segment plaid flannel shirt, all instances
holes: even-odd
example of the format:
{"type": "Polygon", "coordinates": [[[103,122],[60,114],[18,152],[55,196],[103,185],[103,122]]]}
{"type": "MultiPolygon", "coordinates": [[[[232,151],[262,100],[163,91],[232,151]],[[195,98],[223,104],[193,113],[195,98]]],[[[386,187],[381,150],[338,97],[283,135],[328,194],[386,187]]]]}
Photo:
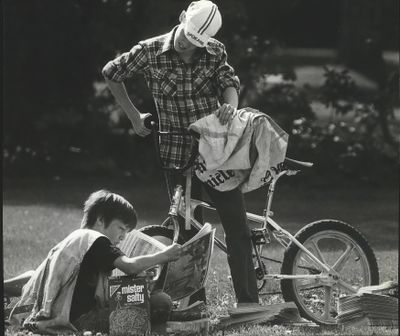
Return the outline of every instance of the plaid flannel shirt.
{"type": "MultiPolygon", "coordinates": [[[[160,130],[170,132],[179,132],[187,129],[190,124],[216,110],[219,106],[219,99],[226,88],[233,87],[239,92],[239,78],[235,76],[233,68],[227,63],[227,56],[224,45],[215,39],[211,39],[207,47],[197,49],[193,63],[185,64],[176,52],[173,45],[176,28],[171,31],[166,34],[145,40],[140,42],[127,52],[107,63],[103,69],[103,75],[110,80],[117,82],[122,82],[136,74],[143,74],[147,84],[153,96],[159,118],[160,130]]],[[[160,141],[160,154],[164,164],[171,166],[182,165],[188,157],[190,150],[190,138],[186,136],[164,136],[160,141]]]]}

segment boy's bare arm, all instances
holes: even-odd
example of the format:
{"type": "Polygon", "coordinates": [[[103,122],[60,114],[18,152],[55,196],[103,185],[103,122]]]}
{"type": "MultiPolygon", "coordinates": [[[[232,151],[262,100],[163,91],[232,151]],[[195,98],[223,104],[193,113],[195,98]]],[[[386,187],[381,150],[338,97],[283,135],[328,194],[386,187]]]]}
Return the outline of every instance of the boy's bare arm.
{"type": "Polygon", "coordinates": [[[222,95],[225,103],[226,103],[236,108],[238,107],[239,99],[238,94],[236,88],[232,87],[227,87],[224,91],[222,95]]]}
{"type": "Polygon", "coordinates": [[[127,274],[138,274],[147,269],[153,266],[166,263],[170,261],[178,260],[181,252],[181,246],[178,244],[174,244],[169,246],[164,250],[160,252],[154,254],[130,258],[126,256],[122,256],[118,258],[114,261],[114,266],[122,271],[127,274]]]}
{"type": "Polygon", "coordinates": [[[143,137],[148,135],[151,131],[144,126],[144,120],[148,117],[152,115],[148,113],[140,113],[138,109],[134,105],[130,99],[126,90],[126,88],[123,82],[115,82],[105,78],[105,80],[117,102],[121,107],[131,121],[133,128],[136,134],[143,137]]]}
{"type": "Polygon", "coordinates": [[[234,112],[238,106],[238,95],[237,90],[233,87],[227,87],[224,91],[222,96],[223,96],[224,103],[215,113],[222,125],[226,124],[232,117],[233,119],[234,112]]]}

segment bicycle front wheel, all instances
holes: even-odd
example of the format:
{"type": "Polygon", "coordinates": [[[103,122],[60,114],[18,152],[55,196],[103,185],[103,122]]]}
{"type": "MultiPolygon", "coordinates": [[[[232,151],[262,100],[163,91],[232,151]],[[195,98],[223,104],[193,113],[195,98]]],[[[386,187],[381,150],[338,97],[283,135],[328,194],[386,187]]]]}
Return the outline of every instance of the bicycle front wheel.
{"type": "Polygon", "coordinates": [[[307,225],[295,235],[296,239],[324,264],[330,266],[339,275],[334,281],[312,278],[307,278],[307,275],[316,275],[325,273],[322,267],[312,260],[309,255],[292,242],[287,246],[280,274],[297,275],[306,275],[302,279],[286,279],[281,281],[282,294],[285,301],[294,301],[298,307],[300,314],[305,318],[320,324],[330,325],[337,323],[337,310],[339,297],[355,293],[362,286],[375,285],[379,283],[379,273],[376,258],[367,241],[358,230],[343,222],[332,220],[322,220],[307,225]]]}

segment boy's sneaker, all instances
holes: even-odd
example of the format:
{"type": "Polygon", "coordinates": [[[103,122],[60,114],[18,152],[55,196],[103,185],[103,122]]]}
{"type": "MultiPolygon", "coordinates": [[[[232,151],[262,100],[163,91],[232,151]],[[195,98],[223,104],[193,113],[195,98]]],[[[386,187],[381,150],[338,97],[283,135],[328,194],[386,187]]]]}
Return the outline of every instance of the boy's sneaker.
{"type": "Polygon", "coordinates": [[[228,312],[230,316],[244,314],[261,312],[266,310],[266,307],[261,305],[261,304],[253,302],[248,302],[250,303],[236,303],[233,308],[228,309],[228,312]]]}
{"type": "Polygon", "coordinates": [[[197,320],[210,317],[209,316],[209,314],[207,310],[206,304],[202,301],[197,301],[197,302],[183,309],[180,309],[172,310],[170,314],[169,320],[172,321],[190,321],[197,320]]]}

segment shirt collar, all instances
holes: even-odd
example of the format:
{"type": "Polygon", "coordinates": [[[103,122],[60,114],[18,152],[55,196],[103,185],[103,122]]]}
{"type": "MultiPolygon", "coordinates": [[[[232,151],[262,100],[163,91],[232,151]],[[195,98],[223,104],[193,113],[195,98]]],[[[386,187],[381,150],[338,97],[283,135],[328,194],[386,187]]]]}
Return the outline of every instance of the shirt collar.
{"type": "Polygon", "coordinates": [[[159,51],[158,54],[161,54],[166,52],[170,50],[174,50],[174,38],[175,32],[178,26],[175,26],[170,32],[166,34],[162,47],[159,51]]]}
{"type": "MultiPolygon", "coordinates": [[[[166,52],[170,50],[174,50],[174,39],[175,33],[178,27],[178,25],[177,25],[168,33],[166,34],[165,39],[163,43],[162,47],[158,53],[158,55],[166,52]]],[[[215,50],[214,50],[208,43],[204,49],[209,53],[213,55],[215,55],[217,54],[215,50]]],[[[198,49],[202,49],[204,48],[200,48],[198,49]]]]}

